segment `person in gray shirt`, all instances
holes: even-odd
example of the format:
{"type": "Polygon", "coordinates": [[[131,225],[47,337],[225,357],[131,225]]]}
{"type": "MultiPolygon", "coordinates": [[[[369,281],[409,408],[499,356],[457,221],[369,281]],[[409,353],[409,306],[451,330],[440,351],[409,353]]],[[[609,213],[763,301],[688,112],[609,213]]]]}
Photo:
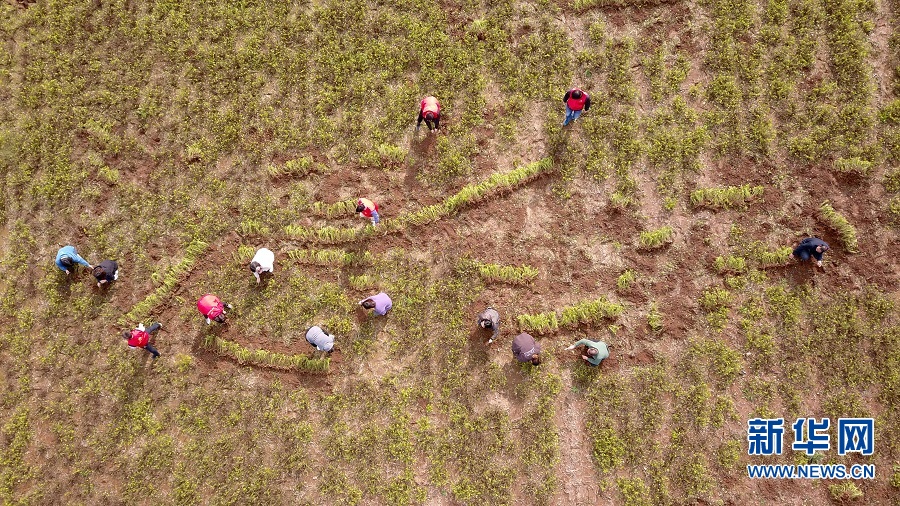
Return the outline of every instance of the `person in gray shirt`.
{"type": "Polygon", "coordinates": [[[329,352],[333,351],[334,343],[334,336],[329,334],[319,327],[317,326],[313,326],[306,332],[306,339],[309,344],[318,350],[329,352]]]}
{"type": "Polygon", "coordinates": [[[540,365],[541,361],[539,355],[541,350],[540,346],[530,334],[522,333],[515,337],[512,342],[512,351],[516,359],[520,362],[531,362],[533,366],[540,365]]]}
{"type": "Polygon", "coordinates": [[[477,324],[481,329],[493,331],[490,339],[487,344],[491,343],[496,339],[500,331],[499,321],[500,323],[499,313],[490,306],[478,315],[477,320],[477,324]]]}

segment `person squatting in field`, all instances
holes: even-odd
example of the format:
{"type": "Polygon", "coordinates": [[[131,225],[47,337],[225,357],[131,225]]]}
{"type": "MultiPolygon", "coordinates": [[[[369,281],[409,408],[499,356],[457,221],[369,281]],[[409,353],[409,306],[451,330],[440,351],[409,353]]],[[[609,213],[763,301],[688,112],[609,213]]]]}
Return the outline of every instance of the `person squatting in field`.
{"type": "Polygon", "coordinates": [[[821,239],[813,237],[809,237],[802,240],[799,244],[793,251],[789,257],[803,262],[808,261],[810,257],[815,258],[817,267],[822,267],[823,256],[824,252],[829,250],[830,246],[821,239]]]}
{"type": "Polygon", "coordinates": [[[517,361],[522,362],[530,362],[534,365],[541,365],[540,355],[541,349],[539,345],[532,336],[526,333],[523,333],[516,336],[512,342],[512,352],[517,361]]]}
{"type": "Polygon", "coordinates": [[[385,292],[382,292],[358,302],[365,309],[372,309],[376,315],[385,315],[392,307],[392,302],[389,296],[385,292]]]}
{"type": "Polygon", "coordinates": [[[478,315],[477,320],[477,324],[480,329],[488,330],[492,330],[492,335],[487,344],[492,343],[497,337],[500,331],[500,322],[499,313],[490,306],[478,315]]]}
{"type": "Polygon", "coordinates": [[[140,323],[137,328],[123,331],[123,337],[127,342],[128,346],[133,349],[142,348],[153,355],[153,359],[159,358],[160,354],[156,348],[149,343],[151,335],[157,332],[163,326],[158,322],[153,324],[145,330],[143,323],[140,323]]]}
{"type": "Polygon", "coordinates": [[[216,296],[212,294],[206,294],[199,299],[197,303],[197,310],[205,317],[207,325],[211,324],[211,321],[215,321],[218,323],[225,323],[226,319],[226,313],[225,308],[232,309],[231,305],[222,301],[216,296]]]}
{"type": "Polygon", "coordinates": [[[112,260],[105,260],[93,268],[92,274],[97,280],[98,289],[104,285],[108,285],[118,279],[118,271],[119,271],[117,262],[112,260]]]}
{"type": "Polygon", "coordinates": [[[580,345],[584,345],[584,353],[581,354],[581,358],[589,364],[594,367],[598,366],[605,359],[609,356],[609,353],[607,344],[601,341],[594,341],[586,339],[582,339],[567,348],[567,350],[572,350],[580,345]]]}
{"type": "Polygon", "coordinates": [[[273,273],[274,271],[274,253],[266,248],[262,248],[258,250],[248,266],[250,270],[256,278],[257,284],[260,284],[260,275],[266,272],[273,273]]]}
{"type": "Polygon", "coordinates": [[[334,336],[326,332],[318,326],[313,326],[306,332],[306,341],[318,351],[332,352],[334,347],[334,336]]]}
{"type": "Polygon", "coordinates": [[[585,92],[578,88],[573,88],[565,93],[563,100],[565,105],[566,113],[563,126],[567,125],[571,122],[577,120],[583,112],[588,111],[591,105],[590,96],[585,92]]]}
{"type": "Polygon", "coordinates": [[[379,207],[375,202],[365,198],[359,198],[357,202],[356,212],[360,214],[360,217],[367,218],[371,220],[373,226],[376,226],[380,222],[379,207]]]}
{"type": "Polygon", "coordinates": [[[70,244],[59,249],[55,261],[57,267],[68,275],[76,270],[75,264],[80,264],[91,269],[94,267],[78,254],[76,248],[70,244]]]}
{"type": "Polygon", "coordinates": [[[435,96],[428,96],[423,99],[420,104],[420,109],[415,130],[418,131],[422,122],[424,121],[428,127],[430,132],[433,133],[439,129],[440,115],[440,105],[435,96]]]}

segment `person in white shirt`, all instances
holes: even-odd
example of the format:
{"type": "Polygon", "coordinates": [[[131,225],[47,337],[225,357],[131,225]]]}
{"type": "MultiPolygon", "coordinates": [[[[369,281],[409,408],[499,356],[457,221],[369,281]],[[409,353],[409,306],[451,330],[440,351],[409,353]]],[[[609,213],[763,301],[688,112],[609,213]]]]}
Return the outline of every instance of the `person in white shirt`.
{"type": "Polygon", "coordinates": [[[255,275],[258,285],[260,282],[260,275],[265,272],[274,273],[274,253],[268,249],[264,248],[260,248],[256,253],[249,265],[249,270],[255,275]]]}
{"type": "Polygon", "coordinates": [[[318,326],[313,326],[306,332],[306,339],[309,344],[320,351],[330,352],[333,351],[334,343],[334,336],[326,332],[318,326]]]}

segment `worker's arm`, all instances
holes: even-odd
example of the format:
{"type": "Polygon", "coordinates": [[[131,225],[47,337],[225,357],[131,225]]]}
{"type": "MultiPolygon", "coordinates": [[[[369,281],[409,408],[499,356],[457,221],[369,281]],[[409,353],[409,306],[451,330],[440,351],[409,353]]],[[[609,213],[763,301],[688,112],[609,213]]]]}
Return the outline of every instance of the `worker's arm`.
{"type": "Polygon", "coordinates": [[[578,341],[566,349],[570,350],[580,345],[584,345],[589,346],[591,342],[585,339],[583,339],[578,341]]]}
{"type": "Polygon", "coordinates": [[[569,100],[570,96],[570,92],[568,90],[563,97],[563,102],[567,102],[569,100]]]}
{"type": "Polygon", "coordinates": [[[86,261],[86,260],[76,253],[73,253],[71,256],[72,260],[76,262],[89,268],[93,268],[93,266],[86,261]]]}
{"type": "Polygon", "coordinates": [[[585,112],[589,110],[591,105],[591,101],[590,96],[587,96],[584,108],[585,112]]]}
{"type": "Polygon", "coordinates": [[[498,336],[500,331],[500,326],[499,322],[494,324],[493,325],[493,331],[491,339],[491,341],[495,340],[498,336]]]}
{"type": "Polygon", "coordinates": [[[417,121],[416,128],[418,129],[424,119],[424,117],[421,111],[422,110],[420,110],[417,121]]]}

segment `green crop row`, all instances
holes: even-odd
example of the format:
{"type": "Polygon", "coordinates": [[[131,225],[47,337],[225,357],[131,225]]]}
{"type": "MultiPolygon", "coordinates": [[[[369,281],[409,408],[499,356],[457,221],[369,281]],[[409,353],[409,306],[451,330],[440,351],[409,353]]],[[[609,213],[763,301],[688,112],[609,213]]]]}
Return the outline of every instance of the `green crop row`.
{"type": "Polygon", "coordinates": [[[295,250],[289,250],[287,253],[288,258],[304,264],[311,264],[325,266],[340,266],[363,265],[370,265],[373,261],[373,256],[367,251],[361,255],[341,250],[329,249],[316,250],[300,249],[295,250]]]}
{"type": "Polygon", "coordinates": [[[161,279],[153,279],[161,284],[149,295],[138,303],[127,313],[119,319],[119,324],[123,325],[142,321],[144,317],[148,316],[151,310],[166,300],[174,291],[176,287],[191,270],[199,256],[207,250],[208,246],[206,242],[195,239],[187,247],[185,257],[177,264],[171,267],[161,279]]]}
{"type": "Polygon", "coordinates": [[[518,315],[517,320],[521,331],[543,334],[557,331],[561,327],[574,327],[580,324],[588,324],[595,323],[603,319],[613,319],[622,314],[625,308],[623,304],[609,301],[604,297],[593,301],[586,301],[570,306],[564,307],[559,315],[554,311],[540,313],[532,315],[526,314],[518,315]]]}
{"type": "Polygon", "coordinates": [[[331,204],[327,204],[317,201],[312,203],[310,207],[310,213],[316,216],[324,217],[329,219],[333,219],[355,214],[357,199],[347,199],[331,204]]]}
{"type": "Polygon", "coordinates": [[[272,178],[285,177],[300,177],[305,176],[313,172],[320,171],[322,167],[314,163],[311,157],[306,156],[288,161],[281,165],[271,164],[266,167],[266,171],[272,178]]]}
{"type": "Polygon", "coordinates": [[[869,174],[873,167],[873,163],[867,160],[857,157],[853,157],[849,158],[840,158],[835,160],[832,167],[836,172],[855,174],[864,176],[869,174]]]}
{"type": "Polygon", "coordinates": [[[480,277],[486,281],[501,282],[522,285],[532,283],[537,276],[539,272],[536,268],[526,265],[519,267],[489,263],[488,264],[477,262],[473,262],[478,271],[480,277]]]}
{"type": "Polygon", "coordinates": [[[246,364],[278,369],[293,370],[314,373],[328,373],[330,366],[330,358],[317,359],[304,354],[290,355],[259,349],[252,350],[234,342],[222,339],[209,333],[204,338],[203,343],[204,347],[222,356],[230,357],[242,365],[246,364]]]}
{"type": "Polygon", "coordinates": [[[737,273],[742,273],[747,269],[746,260],[742,257],[729,255],[727,256],[720,256],[715,259],[714,266],[717,272],[721,274],[726,272],[737,273]]]}
{"type": "Polygon", "coordinates": [[[639,242],[640,248],[647,250],[659,248],[668,243],[672,242],[674,234],[673,228],[669,226],[665,226],[658,229],[641,232],[639,242]]]}
{"type": "Polygon", "coordinates": [[[832,228],[837,232],[844,247],[848,252],[853,253],[858,252],[858,244],[856,231],[846,218],[839,213],[826,201],[820,207],[821,216],[828,224],[832,228]]]}
{"type": "Polygon", "coordinates": [[[437,221],[481,200],[491,194],[509,191],[553,170],[552,159],[547,158],[507,172],[492,174],[487,180],[475,185],[468,185],[441,203],[425,207],[389,220],[384,220],[377,228],[367,226],[363,228],[347,227],[331,227],[315,228],[296,225],[290,225],[285,228],[287,235],[296,239],[329,244],[348,242],[377,234],[385,234],[404,230],[408,227],[425,225],[437,221]]]}
{"type": "Polygon", "coordinates": [[[692,205],[696,207],[706,207],[716,209],[726,209],[743,206],[751,199],[762,195],[763,191],[763,186],[758,186],[752,187],[746,184],[739,186],[733,186],[709,188],[700,188],[692,192],[690,197],[692,205]]]}
{"type": "Polygon", "coordinates": [[[308,227],[297,225],[288,225],[285,229],[286,234],[292,238],[312,242],[327,244],[334,244],[351,242],[359,238],[371,235],[374,231],[373,227],[358,228],[352,227],[338,227],[328,226],[320,228],[308,227]]]}
{"type": "Polygon", "coordinates": [[[786,264],[793,249],[787,246],[777,248],[773,250],[769,248],[766,244],[759,241],[754,241],[748,245],[746,249],[749,259],[755,261],[758,267],[763,268],[781,266],[786,264]]]}

